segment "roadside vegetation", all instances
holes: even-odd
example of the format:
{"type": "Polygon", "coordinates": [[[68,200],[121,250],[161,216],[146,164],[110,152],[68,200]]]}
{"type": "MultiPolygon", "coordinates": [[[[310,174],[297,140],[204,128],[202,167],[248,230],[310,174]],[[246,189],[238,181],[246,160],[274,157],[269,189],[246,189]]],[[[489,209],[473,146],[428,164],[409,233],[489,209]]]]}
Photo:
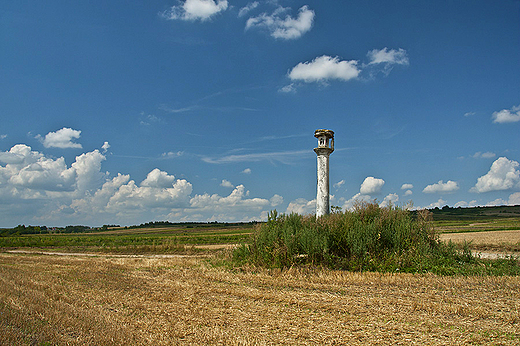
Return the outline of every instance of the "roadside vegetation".
{"type": "Polygon", "coordinates": [[[267,222],[258,226],[249,243],[237,248],[233,254],[234,263],[247,264],[271,268],[288,268],[294,266],[307,265],[354,271],[368,271],[422,273],[429,272],[444,275],[462,274],[466,275],[481,274],[504,275],[520,275],[520,267],[517,258],[490,260],[481,259],[472,253],[467,242],[458,247],[450,242],[446,243],[439,240],[439,234],[434,230],[432,212],[423,210],[413,213],[395,206],[381,207],[375,202],[364,202],[356,205],[352,211],[338,212],[317,219],[312,215],[303,216],[298,214],[278,215],[276,211],[271,212],[267,222]]]}

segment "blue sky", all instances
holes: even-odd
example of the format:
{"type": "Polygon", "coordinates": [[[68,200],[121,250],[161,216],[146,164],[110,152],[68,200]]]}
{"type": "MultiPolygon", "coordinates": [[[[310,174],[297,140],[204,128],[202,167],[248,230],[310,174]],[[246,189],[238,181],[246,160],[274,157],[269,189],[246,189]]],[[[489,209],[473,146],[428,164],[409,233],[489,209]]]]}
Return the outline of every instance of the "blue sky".
{"type": "Polygon", "coordinates": [[[83,2],[57,1],[21,1],[0,3],[0,226],[85,224],[94,226],[109,223],[128,225],[157,220],[182,221],[244,221],[265,219],[268,211],[312,213],[315,207],[316,181],[315,129],[324,128],[334,130],[336,151],[330,155],[331,204],[348,208],[358,199],[405,205],[410,201],[417,207],[520,204],[520,1],[289,1],[178,0],[132,2],[115,0],[83,2]]]}

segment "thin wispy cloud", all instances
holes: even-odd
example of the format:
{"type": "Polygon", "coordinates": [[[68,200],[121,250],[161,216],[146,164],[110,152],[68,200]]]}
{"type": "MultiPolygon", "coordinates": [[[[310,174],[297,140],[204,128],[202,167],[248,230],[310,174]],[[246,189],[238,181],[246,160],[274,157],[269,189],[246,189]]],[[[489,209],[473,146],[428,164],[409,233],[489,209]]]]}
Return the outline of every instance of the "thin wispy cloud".
{"type": "Polygon", "coordinates": [[[258,7],[259,6],[259,2],[258,1],[254,1],[254,2],[249,3],[245,6],[240,9],[238,15],[240,17],[242,17],[246,15],[251,11],[258,7]]]}
{"type": "Polygon", "coordinates": [[[308,150],[301,150],[297,151],[270,152],[262,153],[246,154],[234,155],[236,154],[217,157],[210,157],[208,156],[202,157],[202,161],[213,164],[222,164],[242,162],[251,162],[268,161],[273,163],[278,162],[286,164],[290,164],[295,160],[309,155],[312,153],[308,150]]]}

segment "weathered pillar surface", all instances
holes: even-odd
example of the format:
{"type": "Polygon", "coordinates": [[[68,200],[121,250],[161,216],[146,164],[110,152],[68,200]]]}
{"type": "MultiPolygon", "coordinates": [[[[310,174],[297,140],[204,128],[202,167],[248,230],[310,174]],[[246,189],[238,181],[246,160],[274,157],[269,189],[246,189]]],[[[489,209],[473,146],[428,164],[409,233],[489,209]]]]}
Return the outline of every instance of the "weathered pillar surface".
{"type": "Polygon", "coordinates": [[[319,217],[329,213],[330,208],[329,203],[329,156],[334,150],[334,131],[320,129],[315,131],[315,137],[318,138],[318,147],[313,149],[317,155],[317,188],[316,211],[316,216],[319,217]]]}

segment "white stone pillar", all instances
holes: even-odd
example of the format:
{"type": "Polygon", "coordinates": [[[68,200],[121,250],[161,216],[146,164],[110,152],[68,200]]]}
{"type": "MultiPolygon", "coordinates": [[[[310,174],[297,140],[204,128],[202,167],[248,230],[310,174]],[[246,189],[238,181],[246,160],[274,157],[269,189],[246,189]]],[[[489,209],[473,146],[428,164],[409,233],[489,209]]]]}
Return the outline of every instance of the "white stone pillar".
{"type": "Polygon", "coordinates": [[[317,155],[317,187],[316,210],[316,216],[317,218],[324,215],[329,214],[330,209],[329,200],[329,156],[334,150],[334,131],[320,129],[315,131],[315,137],[318,138],[318,147],[313,149],[317,155]]]}

